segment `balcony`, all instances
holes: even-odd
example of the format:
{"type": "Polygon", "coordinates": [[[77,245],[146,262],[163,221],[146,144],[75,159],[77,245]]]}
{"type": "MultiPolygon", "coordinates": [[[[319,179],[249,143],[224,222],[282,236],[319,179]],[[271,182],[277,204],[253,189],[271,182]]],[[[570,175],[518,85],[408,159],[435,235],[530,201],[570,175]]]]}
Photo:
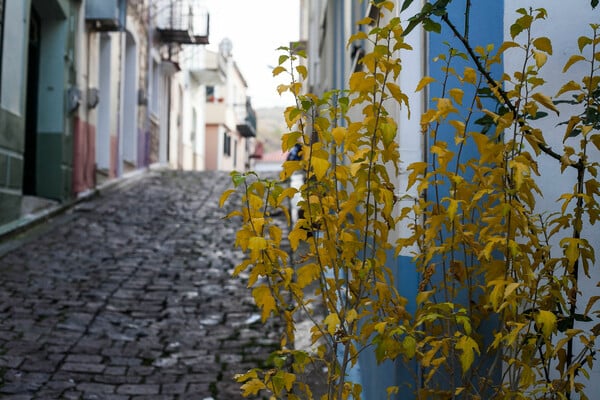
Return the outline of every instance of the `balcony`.
{"type": "Polygon", "coordinates": [[[171,43],[197,45],[209,44],[209,15],[207,10],[202,7],[200,0],[189,0],[167,1],[163,0],[157,2],[157,8],[155,12],[156,22],[156,28],[159,35],[159,39],[164,43],[171,43]]]}
{"type": "Polygon", "coordinates": [[[252,107],[249,98],[245,105],[245,116],[242,120],[237,123],[236,128],[242,137],[248,138],[251,137],[256,137],[256,127],[257,125],[256,114],[252,107]]]}
{"type": "Polygon", "coordinates": [[[227,61],[221,53],[205,50],[196,46],[189,46],[185,45],[183,50],[183,54],[186,62],[182,62],[182,68],[189,70],[193,77],[200,83],[209,86],[216,86],[225,84],[227,75],[227,61]]]}
{"type": "Polygon", "coordinates": [[[87,0],[85,4],[85,19],[92,29],[98,31],[118,31],[125,27],[126,6],[127,6],[126,0],[87,0]]]}

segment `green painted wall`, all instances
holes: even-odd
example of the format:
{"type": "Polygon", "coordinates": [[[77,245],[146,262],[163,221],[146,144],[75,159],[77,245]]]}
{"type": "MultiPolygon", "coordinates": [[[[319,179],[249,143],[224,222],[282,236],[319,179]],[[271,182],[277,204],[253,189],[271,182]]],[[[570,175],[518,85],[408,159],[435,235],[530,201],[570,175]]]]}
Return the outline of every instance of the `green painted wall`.
{"type": "MultiPolygon", "coordinates": [[[[76,30],[81,4],[78,0],[25,0],[34,4],[41,17],[41,25],[40,73],[38,89],[38,110],[37,117],[36,178],[36,195],[62,201],[72,199],[73,147],[73,136],[72,115],[68,114],[66,108],[66,95],[68,88],[75,84],[77,74],[76,65],[77,55],[75,49],[76,30]]],[[[25,134],[25,117],[16,115],[0,107],[0,226],[19,217],[22,197],[23,161],[25,134]]],[[[13,59],[18,64],[27,60],[13,59]]],[[[29,4],[23,6],[29,11],[29,4]]]]}

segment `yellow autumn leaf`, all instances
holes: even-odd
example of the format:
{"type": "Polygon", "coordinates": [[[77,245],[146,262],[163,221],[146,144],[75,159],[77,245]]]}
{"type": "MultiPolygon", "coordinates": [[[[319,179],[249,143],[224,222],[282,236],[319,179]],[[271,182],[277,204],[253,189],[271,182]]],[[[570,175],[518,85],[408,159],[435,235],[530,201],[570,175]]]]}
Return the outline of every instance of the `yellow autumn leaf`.
{"type": "Polygon", "coordinates": [[[446,209],[446,213],[447,215],[449,220],[452,221],[456,215],[458,209],[458,205],[459,201],[455,199],[450,198],[446,198],[447,201],[448,199],[448,205],[446,209]]]}
{"type": "Polygon", "coordinates": [[[250,250],[257,251],[265,249],[267,247],[267,243],[265,238],[256,236],[255,237],[251,237],[248,241],[248,247],[250,250]]]}
{"type": "Polygon", "coordinates": [[[280,74],[284,72],[286,72],[286,70],[285,68],[281,66],[278,66],[274,68],[273,67],[272,74],[274,77],[279,75],[280,74]]]}
{"type": "Polygon", "coordinates": [[[265,322],[268,318],[271,312],[276,310],[275,300],[271,293],[270,289],[266,286],[260,286],[252,289],[252,295],[254,299],[257,306],[262,309],[262,322],[265,322]]]}
{"type": "Polygon", "coordinates": [[[433,82],[435,82],[435,79],[431,77],[427,76],[424,76],[420,81],[415,90],[415,92],[418,92],[424,88],[424,87],[433,82]]]}
{"type": "Polygon", "coordinates": [[[330,313],[324,320],[324,324],[325,324],[327,328],[327,332],[332,335],[334,335],[337,329],[340,324],[340,320],[338,315],[336,314],[338,313],[330,313]]]}
{"type": "MultiPolygon", "coordinates": [[[[408,108],[409,104],[408,96],[402,92],[402,91],[398,85],[394,83],[390,82],[386,83],[387,88],[390,92],[392,96],[399,104],[404,103],[408,108]]],[[[408,112],[408,116],[410,119],[410,112],[408,112]]]]}
{"type": "Polygon", "coordinates": [[[293,384],[296,380],[296,376],[293,374],[288,372],[282,371],[280,371],[282,377],[283,383],[285,387],[288,392],[292,390],[293,386],[293,384]]]}
{"type": "Polygon", "coordinates": [[[453,88],[449,90],[449,93],[450,95],[457,104],[462,105],[463,96],[464,94],[463,90],[462,90],[458,88],[453,88]]]}
{"type": "Polygon", "coordinates": [[[222,208],[225,202],[226,202],[230,195],[236,191],[235,189],[230,189],[225,191],[224,191],[220,197],[219,202],[219,207],[222,208]]]}
{"type": "Polygon", "coordinates": [[[579,247],[580,239],[572,238],[565,238],[560,241],[561,246],[564,250],[564,254],[568,261],[569,268],[572,268],[578,259],[579,259],[580,253],[579,247]]]}
{"type": "Polygon", "coordinates": [[[536,63],[537,68],[540,68],[546,63],[547,59],[547,54],[537,51],[533,50],[535,51],[532,51],[534,59],[536,63]]]}
{"type": "Polygon", "coordinates": [[[290,88],[290,86],[288,85],[281,84],[277,86],[277,91],[280,95],[285,92],[289,90],[290,88]]]}
{"type": "Polygon", "coordinates": [[[566,62],[562,72],[564,73],[565,72],[573,65],[578,62],[581,61],[585,60],[585,57],[584,57],[580,55],[575,55],[571,56],[567,62],[566,62]]]}
{"type": "Polygon", "coordinates": [[[438,98],[437,101],[437,110],[440,116],[444,117],[445,118],[449,114],[455,112],[457,112],[457,109],[453,106],[451,101],[447,98],[438,98]]]}
{"type": "Polygon", "coordinates": [[[476,84],[477,80],[477,74],[474,68],[469,67],[465,67],[464,69],[463,76],[463,80],[468,83],[472,84],[476,84]]]}
{"type": "Polygon", "coordinates": [[[356,310],[354,309],[352,309],[348,311],[345,318],[348,323],[352,323],[353,322],[358,318],[358,314],[356,310]]]}
{"type": "Polygon", "coordinates": [[[434,294],[434,291],[432,290],[428,291],[421,291],[417,294],[416,301],[417,305],[419,305],[423,303],[428,300],[430,296],[434,294]]]}
{"type": "Polygon", "coordinates": [[[257,379],[251,379],[242,385],[241,388],[243,396],[246,397],[256,395],[262,390],[266,389],[265,385],[261,380],[257,379]]]}
{"type": "Polygon", "coordinates": [[[337,127],[332,130],[332,135],[337,145],[340,146],[344,140],[345,137],[347,133],[347,129],[344,127],[337,127]]]}
{"type": "Polygon", "coordinates": [[[556,328],[557,318],[555,314],[549,311],[545,310],[539,310],[535,316],[535,320],[536,324],[541,331],[545,338],[549,338],[555,329],[556,328]]]}
{"type": "Polygon", "coordinates": [[[559,115],[559,111],[558,110],[553,103],[551,98],[543,94],[538,92],[531,95],[532,98],[547,108],[555,112],[559,115]]]}
{"type": "Polygon", "coordinates": [[[277,200],[276,205],[280,205],[282,202],[288,198],[292,198],[297,192],[298,194],[298,189],[297,189],[293,187],[289,187],[285,189],[277,196],[277,200]]]}
{"type": "MultiPolygon", "coordinates": [[[[320,269],[318,265],[314,263],[311,263],[304,265],[297,270],[297,276],[296,281],[300,288],[304,288],[305,287],[314,281],[319,278],[320,273],[320,269]]],[[[302,231],[306,232],[305,230],[302,231]]]]}
{"type": "Polygon", "coordinates": [[[595,146],[599,151],[600,149],[600,134],[593,134],[595,135],[591,135],[590,140],[595,146]]]}
{"type": "Polygon", "coordinates": [[[560,90],[557,92],[556,97],[557,97],[566,92],[572,91],[581,90],[581,85],[576,82],[572,80],[562,86],[560,90]]]}
{"type": "Polygon", "coordinates": [[[305,65],[297,65],[295,68],[299,75],[305,80],[308,74],[308,71],[305,65]]]}
{"type": "Polygon", "coordinates": [[[533,44],[537,49],[546,53],[550,55],[552,55],[552,44],[549,38],[545,37],[540,37],[533,40],[533,44]]]}
{"type": "Polygon", "coordinates": [[[367,76],[367,74],[363,72],[357,72],[352,74],[350,78],[349,83],[350,90],[358,92],[370,91],[374,87],[377,85],[373,77],[367,76]]]}
{"type": "Polygon", "coordinates": [[[407,336],[403,339],[402,346],[406,356],[410,359],[411,359],[416,353],[417,342],[415,338],[411,336],[407,336]]]}
{"type": "Polygon", "coordinates": [[[300,161],[285,161],[282,165],[282,169],[280,173],[280,179],[285,180],[292,176],[293,173],[301,169],[301,165],[300,161]]]}
{"type": "Polygon", "coordinates": [[[298,229],[294,229],[289,233],[288,238],[289,239],[292,250],[296,250],[298,247],[300,241],[305,241],[307,238],[307,232],[305,229],[301,229],[297,228],[298,229]]]}
{"type": "Polygon", "coordinates": [[[462,336],[457,342],[455,346],[456,349],[461,351],[459,358],[461,365],[463,374],[470,368],[474,361],[475,357],[475,352],[480,353],[478,344],[475,340],[468,336],[462,336]]]}
{"type": "Polygon", "coordinates": [[[317,179],[318,180],[322,180],[330,166],[330,162],[324,159],[315,157],[311,160],[312,164],[313,170],[317,179]]]}
{"type": "Polygon", "coordinates": [[[380,322],[376,324],[375,324],[374,328],[379,334],[383,334],[387,325],[387,322],[383,321],[384,322],[380,322]]]}

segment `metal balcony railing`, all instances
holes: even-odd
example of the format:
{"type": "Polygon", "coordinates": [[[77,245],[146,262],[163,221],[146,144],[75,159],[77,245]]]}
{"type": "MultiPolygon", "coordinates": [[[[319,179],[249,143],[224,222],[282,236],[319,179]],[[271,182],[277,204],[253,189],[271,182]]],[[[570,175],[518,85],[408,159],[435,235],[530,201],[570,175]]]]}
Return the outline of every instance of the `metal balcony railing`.
{"type": "Polygon", "coordinates": [[[209,14],[207,10],[202,7],[200,0],[183,0],[169,1],[163,0],[156,2],[157,8],[155,12],[156,23],[156,27],[160,40],[166,43],[193,44],[197,45],[208,44],[209,40],[209,14]]]}
{"type": "Polygon", "coordinates": [[[251,105],[250,99],[247,99],[245,106],[245,117],[239,122],[238,122],[236,127],[238,131],[242,137],[256,137],[256,129],[257,123],[256,114],[254,110],[251,105]]]}

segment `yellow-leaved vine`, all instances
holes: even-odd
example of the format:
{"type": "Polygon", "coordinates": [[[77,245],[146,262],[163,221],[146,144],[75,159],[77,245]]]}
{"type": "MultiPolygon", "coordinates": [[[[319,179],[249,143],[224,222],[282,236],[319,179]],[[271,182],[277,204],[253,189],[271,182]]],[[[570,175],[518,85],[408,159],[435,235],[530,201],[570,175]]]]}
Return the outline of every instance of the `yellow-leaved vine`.
{"type": "MultiPolygon", "coordinates": [[[[379,9],[377,21],[367,18],[358,22],[363,28],[351,40],[367,40],[371,45],[361,61],[362,68],[350,77],[347,90],[335,90],[319,96],[301,90],[310,71],[303,65],[304,51],[285,47],[273,74],[290,74],[290,84],[279,86],[279,92],[291,91],[297,102],[284,111],[288,130],[282,137],[283,152],[300,142],[302,159],[284,162],[279,179],[267,180],[254,173],[232,172],[233,189],[223,193],[222,205],[235,190],[242,191],[242,204],[229,216],[242,219],[235,244],[247,254],[234,273],[245,273],[263,320],[279,317],[287,327],[267,369],[254,369],[237,377],[245,396],[264,394],[272,398],[311,399],[314,391],[300,378],[309,364],[326,365],[328,388],[322,399],[360,399],[362,387],[349,379],[349,371],[363,351],[373,351],[378,361],[397,360],[416,365],[414,380],[408,383],[417,399],[554,399],[587,398],[583,388],[594,363],[599,331],[598,296],[580,290],[580,279],[597,277],[595,251],[588,239],[594,235],[594,225],[600,218],[598,168],[600,149],[600,25],[590,25],[589,36],[577,38],[578,53],[567,57],[565,72],[580,62],[586,64],[585,75],[567,79],[556,94],[548,92],[540,73],[556,53],[548,37],[534,37],[532,26],[548,23],[545,9],[519,9],[516,21],[510,27],[511,40],[498,48],[475,46],[469,42],[468,26],[462,32],[445,8],[450,1],[430,2],[404,24],[394,13],[394,1],[373,2],[379,9]],[[404,40],[406,33],[418,26],[434,34],[444,24],[464,47],[450,48],[436,58],[445,77],[441,83],[426,75],[409,90],[422,91],[435,82],[440,90],[420,118],[422,132],[404,132],[389,110],[394,107],[409,108],[409,96],[396,84],[403,65],[398,53],[412,51],[404,40]],[[538,163],[544,157],[573,179],[559,199],[560,211],[547,215],[536,206],[542,193],[538,163]],[[390,266],[395,253],[412,251],[414,269],[420,280],[416,299],[400,296],[390,266]],[[409,187],[398,187],[401,164],[398,136],[426,134],[429,159],[405,166],[409,187]],[[295,322],[301,313],[311,319],[314,351],[294,348],[295,322]],[[496,78],[492,71],[509,51],[521,58],[522,67],[496,78]],[[545,131],[536,124],[553,115],[562,122],[552,131],[545,131]],[[415,188],[420,195],[408,206],[396,195],[415,188]],[[299,219],[290,218],[289,200],[300,194],[299,219]],[[272,215],[282,212],[288,219],[287,231],[278,225],[272,215]],[[551,148],[546,137],[563,137],[563,148],[551,148]],[[300,189],[288,186],[295,173],[305,179],[300,189]],[[397,240],[391,239],[401,224],[410,228],[397,240]],[[465,146],[471,146],[478,156],[466,156],[465,146]],[[469,65],[455,69],[456,59],[469,65]],[[287,238],[293,257],[284,249],[287,238]],[[417,304],[409,313],[408,303],[417,304]]],[[[386,391],[391,397],[403,391],[393,386],[386,391]]]]}

